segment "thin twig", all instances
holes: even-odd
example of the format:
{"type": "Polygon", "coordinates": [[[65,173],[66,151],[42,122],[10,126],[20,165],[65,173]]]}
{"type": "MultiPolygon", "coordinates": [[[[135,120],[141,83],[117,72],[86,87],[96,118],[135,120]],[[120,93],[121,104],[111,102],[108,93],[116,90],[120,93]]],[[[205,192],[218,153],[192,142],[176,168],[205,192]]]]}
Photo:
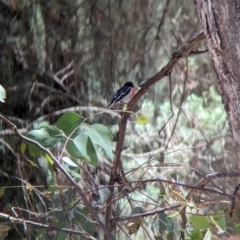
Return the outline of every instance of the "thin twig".
{"type": "Polygon", "coordinates": [[[17,217],[13,217],[10,215],[2,213],[0,213],[0,218],[6,219],[12,222],[13,223],[20,223],[25,225],[26,224],[40,228],[44,228],[50,230],[54,230],[60,232],[65,232],[71,234],[86,236],[88,236],[89,239],[96,240],[94,237],[90,236],[87,232],[83,231],[79,231],[73,230],[66,228],[58,228],[51,225],[49,225],[37,222],[24,219],[17,217]]]}
{"type": "Polygon", "coordinates": [[[171,31],[172,35],[175,37],[177,45],[176,43],[176,47],[175,50],[176,52],[179,46],[180,39],[176,36],[172,30],[171,31]]]}
{"type": "Polygon", "coordinates": [[[176,209],[182,206],[182,204],[173,204],[171,205],[170,205],[166,207],[156,210],[144,212],[145,213],[134,214],[127,216],[116,217],[111,219],[111,222],[115,224],[118,222],[123,221],[129,220],[133,220],[133,219],[141,217],[141,218],[154,215],[158,213],[161,213],[176,209]]]}
{"type": "MultiPolygon", "coordinates": [[[[211,182],[215,179],[226,178],[232,178],[239,177],[240,175],[240,173],[238,172],[219,172],[215,173],[209,174],[204,178],[202,179],[192,187],[194,187],[188,194],[186,198],[189,202],[196,191],[195,187],[199,187],[203,188],[204,186],[210,182],[211,182]]],[[[228,194],[230,195],[228,196],[234,196],[232,195],[228,194]]]]}
{"type": "MultiPolygon", "coordinates": [[[[199,190],[201,191],[205,191],[214,193],[230,197],[231,199],[236,196],[222,192],[209,188],[204,188],[205,185],[215,179],[230,177],[232,178],[239,177],[240,173],[234,172],[228,172],[224,173],[218,173],[210,174],[208,175],[193,186],[188,185],[179,183],[157,178],[158,179],[151,179],[142,181],[142,185],[148,182],[157,182],[159,181],[184,187],[191,188],[191,189],[188,195],[187,195],[185,204],[190,201],[190,200],[195,192],[199,190]]],[[[150,211],[142,213],[132,215],[128,216],[124,216],[113,218],[112,217],[111,222],[116,224],[117,222],[122,221],[129,220],[140,217],[144,217],[154,215],[161,212],[164,212],[176,209],[183,206],[183,204],[174,204],[160,209],[158,210],[150,211]]],[[[139,183],[139,181],[133,181],[130,183],[139,183]]],[[[185,209],[188,206],[184,206],[185,209]]]]}
{"type": "Polygon", "coordinates": [[[209,52],[207,48],[206,50],[197,50],[193,51],[195,50],[190,51],[189,56],[196,55],[204,54],[209,52]]]}
{"type": "Polygon", "coordinates": [[[63,74],[73,66],[73,61],[71,61],[68,65],[54,74],[55,75],[58,77],[58,76],[63,74]]]}
{"type": "Polygon", "coordinates": [[[74,74],[74,70],[72,70],[67,73],[61,78],[61,82],[63,82],[70,76],[74,74]]]}
{"type": "Polygon", "coordinates": [[[159,35],[161,28],[163,25],[166,14],[168,10],[168,5],[169,7],[170,0],[167,0],[163,10],[163,14],[161,18],[160,22],[158,26],[157,35],[156,33],[156,38],[159,38],[159,35]]]}

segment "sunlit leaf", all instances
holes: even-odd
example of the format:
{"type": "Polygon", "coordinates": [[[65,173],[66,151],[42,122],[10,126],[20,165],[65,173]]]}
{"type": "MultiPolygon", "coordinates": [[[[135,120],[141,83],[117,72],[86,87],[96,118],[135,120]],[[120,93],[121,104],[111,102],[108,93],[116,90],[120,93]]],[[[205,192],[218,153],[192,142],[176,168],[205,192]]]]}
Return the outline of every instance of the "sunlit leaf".
{"type": "Polygon", "coordinates": [[[137,124],[141,125],[145,125],[149,123],[150,121],[148,117],[142,114],[138,114],[137,117],[136,122],[137,120],[137,124]]]}
{"type": "Polygon", "coordinates": [[[52,147],[63,138],[63,133],[57,128],[54,126],[50,125],[43,128],[35,130],[30,131],[26,136],[36,141],[42,145],[44,147],[48,148],[52,147]]]}
{"type": "Polygon", "coordinates": [[[61,130],[68,136],[75,130],[79,127],[83,120],[82,116],[74,112],[69,112],[65,113],[60,117],[55,125],[57,128],[61,130]]]}
{"type": "Polygon", "coordinates": [[[43,121],[37,121],[33,123],[33,128],[35,129],[39,129],[45,127],[49,125],[49,122],[45,120],[43,121]]]}
{"type": "Polygon", "coordinates": [[[26,149],[26,144],[25,143],[21,143],[20,148],[21,153],[24,154],[26,149]]]}
{"type": "Polygon", "coordinates": [[[83,160],[92,165],[96,166],[98,162],[96,151],[93,144],[91,140],[87,135],[83,134],[80,134],[72,140],[68,141],[66,148],[70,155],[71,155],[74,157],[79,158],[83,160]]]}
{"type": "Polygon", "coordinates": [[[2,85],[0,85],[0,102],[5,102],[6,96],[6,92],[4,88],[3,89],[2,85]]]}
{"type": "Polygon", "coordinates": [[[191,240],[202,240],[203,235],[201,231],[194,229],[196,230],[193,230],[189,236],[191,240]]]}
{"type": "Polygon", "coordinates": [[[72,161],[69,157],[63,157],[62,160],[69,165],[74,167],[78,167],[78,165],[72,161]]]}
{"type": "Polygon", "coordinates": [[[205,230],[209,228],[210,227],[210,223],[209,222],[208,217],[199,215],[191,215],[189,218],[189,220],[194,227],[198,229],[205,230]]]}
{"type": "Polygon", "coordinates": [[[30,166],[37,167],[39,166],[34,162],[28,159],[28,162],[32,165],[30,166]]]}
{"type": "Polygon", "coordinates": [[[45,154],[47,160],[50,165],[53,165],[54,162],[51,157],[47,154],[45,154]]]}

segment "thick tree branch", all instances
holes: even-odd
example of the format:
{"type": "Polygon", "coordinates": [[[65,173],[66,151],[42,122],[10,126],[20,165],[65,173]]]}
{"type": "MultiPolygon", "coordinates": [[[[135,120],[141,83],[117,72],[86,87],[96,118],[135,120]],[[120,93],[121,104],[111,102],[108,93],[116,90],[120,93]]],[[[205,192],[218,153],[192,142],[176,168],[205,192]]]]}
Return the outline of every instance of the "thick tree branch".
{"type": "Polygon", "coordinates": [[[220,5],[218,0],[210,0],[206,1],[202,0],[194,0],[199,17],[205,32],[209,53],[219,80],[219,89],[226,112],[228,114],[229,126],[236,144],[237,155],[240,160],[240,109],[239,107],[240,103],[240,73],[239,69],[240,55],[240,50],[239,46],[240,42],[240,36],[239,13],[240,8],[239,1],[226,0],[221,2],[220,5]]]}

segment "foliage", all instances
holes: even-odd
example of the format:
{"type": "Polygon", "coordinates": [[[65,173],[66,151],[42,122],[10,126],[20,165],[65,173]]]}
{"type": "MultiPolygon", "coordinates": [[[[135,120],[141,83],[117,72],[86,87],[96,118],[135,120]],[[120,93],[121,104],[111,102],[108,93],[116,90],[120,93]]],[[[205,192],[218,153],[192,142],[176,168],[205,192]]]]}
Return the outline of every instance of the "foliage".
{"type": "MultiPolygon", "coordinates": [[[[54,147],[57,143],[66,138],[64,145],[65,145],[67,151],[72,157],[81,159],[92,165],[98,165],[98,159],[96,151],[94,144],[95,144],[103,148],[108,156],[112,159],[112,153],[111,134],[107,127],[101,124],[95,124],[91,126],[82,124],[83,118],[79,114],[69,112],[62,115],[54,126],[49,125],[39,129],[30,131],[27,135],[30,138],[36,141],[46,148],[50,148],[54,147]]],[[[36,152],[31,151],[33,147],[31,143],[29,146],[30,147],[29,152],[31,156],[36,156],[36,152]]],[[[65,162],[70,163],[70,161],[65,158],[65,162]]],[[[39,150],[37,153],[41,153],[39,150]]]]}

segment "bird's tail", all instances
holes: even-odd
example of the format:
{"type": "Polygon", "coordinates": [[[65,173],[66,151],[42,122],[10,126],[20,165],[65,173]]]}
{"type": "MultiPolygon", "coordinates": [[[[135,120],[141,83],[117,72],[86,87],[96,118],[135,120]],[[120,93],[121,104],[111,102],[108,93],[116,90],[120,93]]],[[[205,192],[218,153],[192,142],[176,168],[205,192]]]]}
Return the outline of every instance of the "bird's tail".
{"type": "Polygon", "coordinates": [[[107,107],[107,109],[108,109],[115,105],[115,101],[113,99],[111,102],[107,107]]]}

